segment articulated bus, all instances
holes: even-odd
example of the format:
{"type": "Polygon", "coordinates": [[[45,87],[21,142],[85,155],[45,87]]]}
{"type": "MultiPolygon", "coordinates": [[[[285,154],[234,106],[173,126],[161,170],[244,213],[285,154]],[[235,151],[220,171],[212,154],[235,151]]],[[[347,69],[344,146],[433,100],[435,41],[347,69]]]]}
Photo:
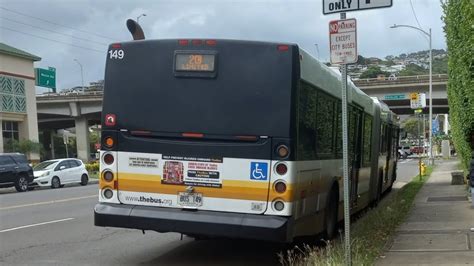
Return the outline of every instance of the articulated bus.
{"type": "MultiPolygon", "coordinates": [[[[129,228],[162,232],[176,232],[195,237],[221,237],[255,239],[279,242],[292,242],[296,237],[323,234],[329,238],[335,235],[338,224],[343,218],[341,99],[341,77],[295,44],[233,40],[183,39],[165,40],[138,40],[111,44],[107,56],[102,117],[99,202],[94,209],[96,226],[129,228]]],[[[349,116],[350,200],[351,214],[379,201],[383,193],[390,189],[396,177],[398,130],[398,120],[387,106],[369,97],[350,82],[348,86],[349,116]]]]}

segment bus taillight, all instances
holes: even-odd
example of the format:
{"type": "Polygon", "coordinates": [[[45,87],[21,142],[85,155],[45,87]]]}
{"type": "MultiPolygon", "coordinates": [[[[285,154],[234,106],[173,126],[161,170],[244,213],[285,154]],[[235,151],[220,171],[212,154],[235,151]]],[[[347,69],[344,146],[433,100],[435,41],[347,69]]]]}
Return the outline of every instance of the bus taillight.
{"type": "Polygon", "coordinates": [[[103,158],[104,162],[108,165],[110,165],[114,162],[114,158],[113,155],[108,153],[109,154],[105,154],[103,158]]]}
{"type": "Polygon", "coordinates": [[[182,46],[185,46],[189,44],[189,41],[187,40],[178,40],[178,44],[182,46]]]}
{"type": "Polygon", "coordinates": [[[114,178],[114,176],[112,172],[107,170],[107,172],[106,170],[103,174],[103,179],[108,182],[111,182],[114,178]]]}
{"type": "Polygon", "coordinates": [[[206,40],[206,45],[211,46],[215,46],[217,43],[217,41],[215,40],[206,40]]]}
{"type": "Polygon", "coordinates": [[[200,133],[182,133],[183,138],[184,137],[197,138],[203,138],[204,134],[200,133]]]}
{"type": "Polygon", "coordinates": [[[202,43],[202,40],[192,40],[192,44],[195,45],[202,45],[203,41],[202,43]]]}
{"type": "Polygon", "coordinates": [[[278,45],[277,47],[278,51],[287,51],[289,50],[289,46],[287,45],[278,45]]]}
{"type": "Polygon", "coordinates": [[[286,192],[287,187],[285,183],[282,181],[277,181],[274,185],[275,191],[279,193],[283,193],[286,192]]]}
{"type": "Polygon", "coordinates": [[[276,151],[277,151],[278,156],[282,158],[286,158],[289,154],[289,150],[287,146],[282,144],[278,146],[276,151]]]}
{"type": "Polygon", "coordinates": [[[107,148],[111,148],[113,147],[115,143],[114,144],[114,139],[111,137],[106,137],[104,140],[104,144],[107,148]]]}
{"type": "Polygon", "coordinates": [[[280,164],[277,164],[275,168],[277,173],[277,174],[281,175],[285,175],[286,174],[288,169],[286,165],[287,164],[282,163],[278,163],[280,164]]]}

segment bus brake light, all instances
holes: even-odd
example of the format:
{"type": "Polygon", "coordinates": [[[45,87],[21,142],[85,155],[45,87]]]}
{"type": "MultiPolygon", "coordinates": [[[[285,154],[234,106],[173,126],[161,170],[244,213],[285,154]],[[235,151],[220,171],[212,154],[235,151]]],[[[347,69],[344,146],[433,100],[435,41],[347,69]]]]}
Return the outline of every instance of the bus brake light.
{"type": "Polygon", "coordinates": [[[215,46],[217,43],[217,41],[215,40],[206,40],[206,45],[211,46],[215,46]]]}
{"type": "Polygon", "coordinates": [[[278,51],[287,51],[289,50],[289,46],[287,45],[278,45],[277,47],[278,51]]]}
{"type": "Polygon", "coordinates": [[[178,44],[182,46],[185,46],[189,44],[189,41],[187,40],[178,40],[178,44]]]}
{"type": "Polygon", "coordinates": [[[202,44],[202,40],[192,40],[192,44],[195,45],[201,45],[202,44]]]}
{"type": "Polygon", "coordinates": [[[183,138],[184,137],[197,138],[203,138],[204,134],[200,133],[182,133],[183,138]]]}

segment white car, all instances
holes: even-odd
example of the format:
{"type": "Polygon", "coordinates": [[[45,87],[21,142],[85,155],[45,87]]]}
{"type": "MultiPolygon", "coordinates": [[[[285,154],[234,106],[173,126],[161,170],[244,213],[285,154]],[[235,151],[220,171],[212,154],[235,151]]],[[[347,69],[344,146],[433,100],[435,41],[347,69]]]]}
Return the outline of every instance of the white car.
{"type": "Polygon", "coordinates": [[[84,186],[87,185],[89,178],[88,172],[85,167],[81,160],[75,159],[56,159],[42,162],[33,168],[34,174],[34,179],[30,186],[33,187],[37,186],[44,187],[50,186],[52,188],[57,188],[61,187],[65,184],[75,183],[79,183],[84,186]]]}

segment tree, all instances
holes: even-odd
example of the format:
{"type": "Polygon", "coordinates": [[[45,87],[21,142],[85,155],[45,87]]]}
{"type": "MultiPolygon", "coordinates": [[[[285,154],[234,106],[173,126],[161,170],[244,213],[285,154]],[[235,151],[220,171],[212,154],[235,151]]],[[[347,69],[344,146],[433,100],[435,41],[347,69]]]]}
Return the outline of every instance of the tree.
{"type": "Polygon", "coordinates": [[[420,133],[420,135],[424,133],[420,132],[419,131],[419,119],[415,118],[409,118],[404,121],[403,122],[401,126],[405,131],[406,133],[412,135],[410,136],[417,137],[420,133]]]}
{"type": "Polygon", "coordinates": [[[399,76],[412,76],[421,75],[425,75],[429,74],[429,70],[422,67],[418,65],[414,64],[410,64],[406,65],[405,69],[400,71],[399,74],[399,76]]]}
{"type": "Polygon", "coordinates": [[[42,154],[45,152],[43,146],[38,142],[32,141],[27,139],[23,139],[19,141],[14,139],[8,139],[4,144],[4,151],[7,152],[18,152],[23,154],[27,154],[32,153],[42,154]]]}
{"type": "Polygon", "coordinates": [[[445,0],[442,4],[444,14],[442,18],[445,24],[444,29],[446,36],[448,51],[448,84],[447,88],[451,122],[451,129],[454,145],[462,160],[463,165],[467,170],[473,147],[470,147],[468,141],[474,133],[474,79],[473,75],[474,69],[474,35],[472,32],[472,25],[474,25],[474,6],[471,0],[445,0]]]}
{"type": "Polygon", "coordinates": [[[363,72],[362,73],[360,76],[361,79],[368,78],[375,78],[380,74],[384,74],[382,75],[388,76],[391,74],[387,72],[381,70],[379,66],[369,66],[367,70],[363,72]]]}

